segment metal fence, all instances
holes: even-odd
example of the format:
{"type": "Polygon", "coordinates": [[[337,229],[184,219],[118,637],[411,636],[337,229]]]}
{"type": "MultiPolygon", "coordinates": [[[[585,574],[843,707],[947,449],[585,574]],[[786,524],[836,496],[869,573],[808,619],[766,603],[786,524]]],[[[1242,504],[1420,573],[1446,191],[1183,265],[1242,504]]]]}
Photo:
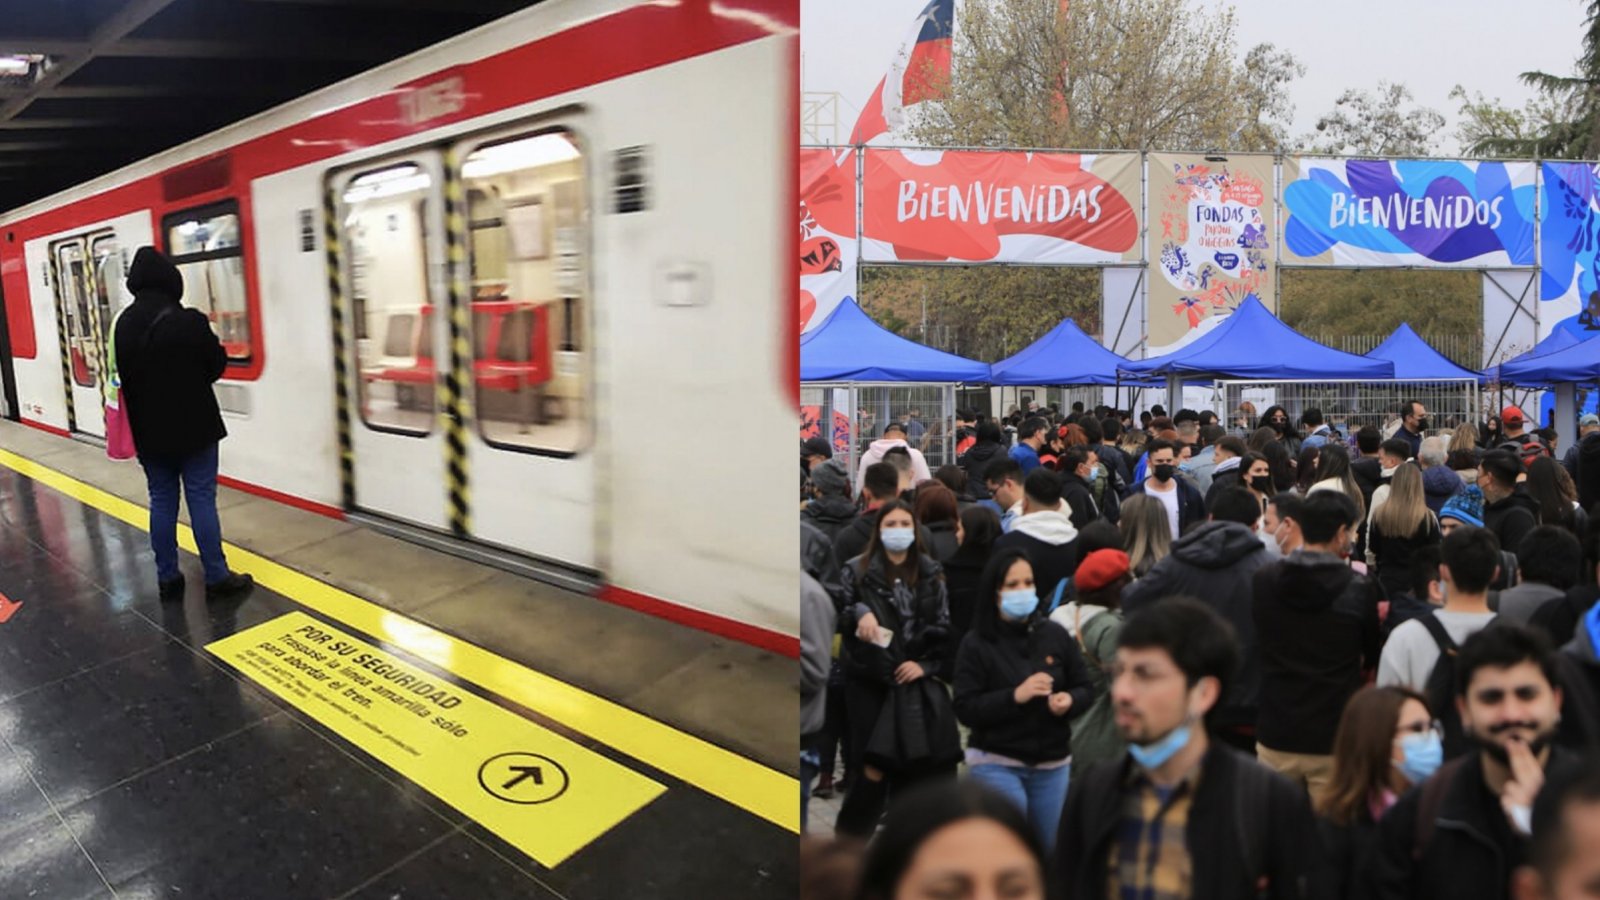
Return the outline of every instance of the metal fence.
{"type": "Polygon", "coordinates": [[[1284,406],[1292,422],[1297,422],[1306,409],[1318,408],[1327,423],[1346,437],[1367,424],[1375,425],[1387,436],[1398,428],[1405,403],[1413,400],[1422,403],[1427,413],[1429,434],[1453,429],[1462,424],[1482,421],[1480,390],[1474,380],[1430,382],[1398,381],[1283,382],[1279,381],[1217,381],[1212,399],[1218,415],[1231,426],[1239,424],[1241,403],[1250,402],[1257,418],[1251,426],[1259,425],[1259,418],[1272,405],[1284,406]]]}
{"type": "Polygon", "coordinates": [[[884,384],[835,384],[809,383],[801,385],[801,437],[820,435],[830,437],[836,458],[843,459],[853,475],[861,458],[872,442],[882,437],[884,427],[891,421],[904,422],[908,432],[908,443],[922,452],[931,471],[954,460],[954,428],[955,394],[953,385],[939,384],[892,385],[884,384]]]}

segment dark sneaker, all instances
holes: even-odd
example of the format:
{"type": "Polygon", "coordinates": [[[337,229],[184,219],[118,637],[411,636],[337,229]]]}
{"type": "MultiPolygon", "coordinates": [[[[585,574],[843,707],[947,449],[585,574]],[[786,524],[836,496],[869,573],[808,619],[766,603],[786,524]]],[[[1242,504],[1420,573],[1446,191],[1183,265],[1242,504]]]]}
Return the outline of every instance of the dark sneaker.
{"type": "Polygon", "coordinates": [[[244,595],[249,592],[254,584],[252,576],[248,574],[234,573],[221,581],[207,584],[206,590],[207,600],[228,599],[244,595]]]}
{"type": "Polygon", "coordinates": [[[181,575],[172,580],[158,582],[159,593],[160,599],[164,602],[181,602],[184,596],[186,584],[185,578],[181,575]]]}

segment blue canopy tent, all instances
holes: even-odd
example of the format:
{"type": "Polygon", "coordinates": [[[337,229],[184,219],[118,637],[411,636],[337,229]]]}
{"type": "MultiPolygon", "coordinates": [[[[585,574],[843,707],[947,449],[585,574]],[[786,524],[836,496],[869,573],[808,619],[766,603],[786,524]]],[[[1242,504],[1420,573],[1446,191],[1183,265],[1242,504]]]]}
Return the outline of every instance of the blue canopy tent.
{"type": "Polygon", "coordinates": [[[1390,336],[1377,347],[1364,355],[1369,358],[1387,360],[1394,364],[1394,378],[1407,381],[1450,381],[1465,380],[1481,383],[1487,380],[1484,374],[1458,365],[1431,346],[1406,323],[1402,323],[1390,336]]]}
{"type": "Polygon", "coordinates": [[[956,383],[970,382],[987,383],[991,371],[989,365],[940,351],[893,334],[873,321],[853,299],[847,298],[818,326],[801,339],[802,432],[831,437],[836,456],[843,454],[852,473],[865,446],[881,435],[882,425],[918,410],[932,413],[926,421],[919,417],[908,423],[908,439],[924,454],[931,469],[954,460],[953,421],[956,383]]]}
{"type": "Polygon", "coordinates": [[[1371,396],[1373,383],[1386,384],[1395,380],[1394,363],[1338,351],[1302,336],[1271,313],[1254,295],[1249,295],[1234,312],[1204,335],[1173,353],[1125,364],[1121,371],[1134,376],[1163,376],[1169,380],[1169,396],[1175,392],[1178,379],[1213,378],[1216,413],[1225,420],[1247,400],[1254,406],[1281,404],[1295,417],[1314,406],[1323,410],[1330,424],[1352,415],[1371,408],[1393,407],[1397,399],[1371,396]]]}
{"type": "Polygon", "coordinates": [[[894,334],[876,323],[850,298],[846,298],[821,325],[806,334],[800,342],[801,359],[800,376],[802,382],[906,382],[929,383],[985,382],[991,377],[989,365],[930,348],[894,334]]]}
{"type": "Polygon", "coordinates": [[[1496,367],[1502,383],[1528,388],[1554,387],[1554,391],[1540,397],[1536,422],[1544,422],[1553,412],[1556,430],[1565,438],[1574,434],[1577,415],[1596,411],[1596,392],[1591,391],[1580,401],[1575,386],[1600,384],[1600,343],[1592,339],[1581,339],[1565,329],[1559,328],[1531,350],[1496,367]]]}
{"type": "Polygon", "coordinates": [[[1564,328],[1557,328],[1552,333],[1525,352],[1486,369],[1484,374],[1489,381],[1515,384],[1518,382],[1510,381],[1504,371],[1504,366],[1525,362],[1557,352],[1582,343],[1580,339],[1564,328]]]}
{"type": "Polygon", "coordinates": [[[1332,349],[1303,336],[1274,316],[1254,295],[1249,295],[1225,321],[1192,343],[1169,354],[1123,364],[1122,371],[1133,375],[1202,376],[1223,379],[1278,381],[1325,381],[1355,379],[1394,379],[1394,364],[1386,360],[1372,359],[1332,349]]]}
{"type": "Polygon", "coordinates": [[[1118,370],[1129,360],[1106,348],[1083,332],[1071,319],[1067,319],[1020,352],[991,365],[991,383],[998,385],[1088,385],[1113,386],[1128,380],[1118,378],[1118,370]]]}

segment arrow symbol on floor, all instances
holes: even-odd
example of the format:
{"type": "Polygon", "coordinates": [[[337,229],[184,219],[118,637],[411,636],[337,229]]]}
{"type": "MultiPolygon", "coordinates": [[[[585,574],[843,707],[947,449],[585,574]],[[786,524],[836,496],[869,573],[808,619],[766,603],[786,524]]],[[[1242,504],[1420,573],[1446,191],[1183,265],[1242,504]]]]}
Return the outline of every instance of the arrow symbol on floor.
{"type": "Polygon", "coordinates": [[[542,786],[544,782],[541,768],[537,766],[510,766],[510,770],[519,774],[503,785],[502,789],[508,790],[523,781],[531,778],[536,785],[542,786]]]}
{"type": "Polygon", "coordinates": [[[7,622],[12,616],[23,604],[19,601],[12,601],[0,593],[0,624],[7,622]]]}

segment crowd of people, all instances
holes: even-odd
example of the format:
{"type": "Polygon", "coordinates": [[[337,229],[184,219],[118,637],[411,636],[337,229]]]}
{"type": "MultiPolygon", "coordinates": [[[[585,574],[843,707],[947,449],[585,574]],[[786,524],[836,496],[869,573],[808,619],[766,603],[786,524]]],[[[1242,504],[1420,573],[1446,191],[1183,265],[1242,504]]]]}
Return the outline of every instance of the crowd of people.
{"type": "Polygon", "coordinates": [[[1388,434],[1375,422],[1340,433],[1316,410],[1240,409],[1226,425],[1210,412],[1148,412],[1039,410],[1007,420],[957,413],[956,463],[931,471],[901,422],[891,422],[853,473],[819,439],[802,443],[802,810],[811,794],[841,797],[831,839],[806,845],[803,897],[1419,898],[1600,896],[1600,766],[1587,752],[1600,740],[1600,530],[1600,419],[1588,415],[1564,455],[1552,430],[1533,431],[1515,406],[1481,425],[1432,430],[1421,402],[1395,410],[1388,434]]]}

